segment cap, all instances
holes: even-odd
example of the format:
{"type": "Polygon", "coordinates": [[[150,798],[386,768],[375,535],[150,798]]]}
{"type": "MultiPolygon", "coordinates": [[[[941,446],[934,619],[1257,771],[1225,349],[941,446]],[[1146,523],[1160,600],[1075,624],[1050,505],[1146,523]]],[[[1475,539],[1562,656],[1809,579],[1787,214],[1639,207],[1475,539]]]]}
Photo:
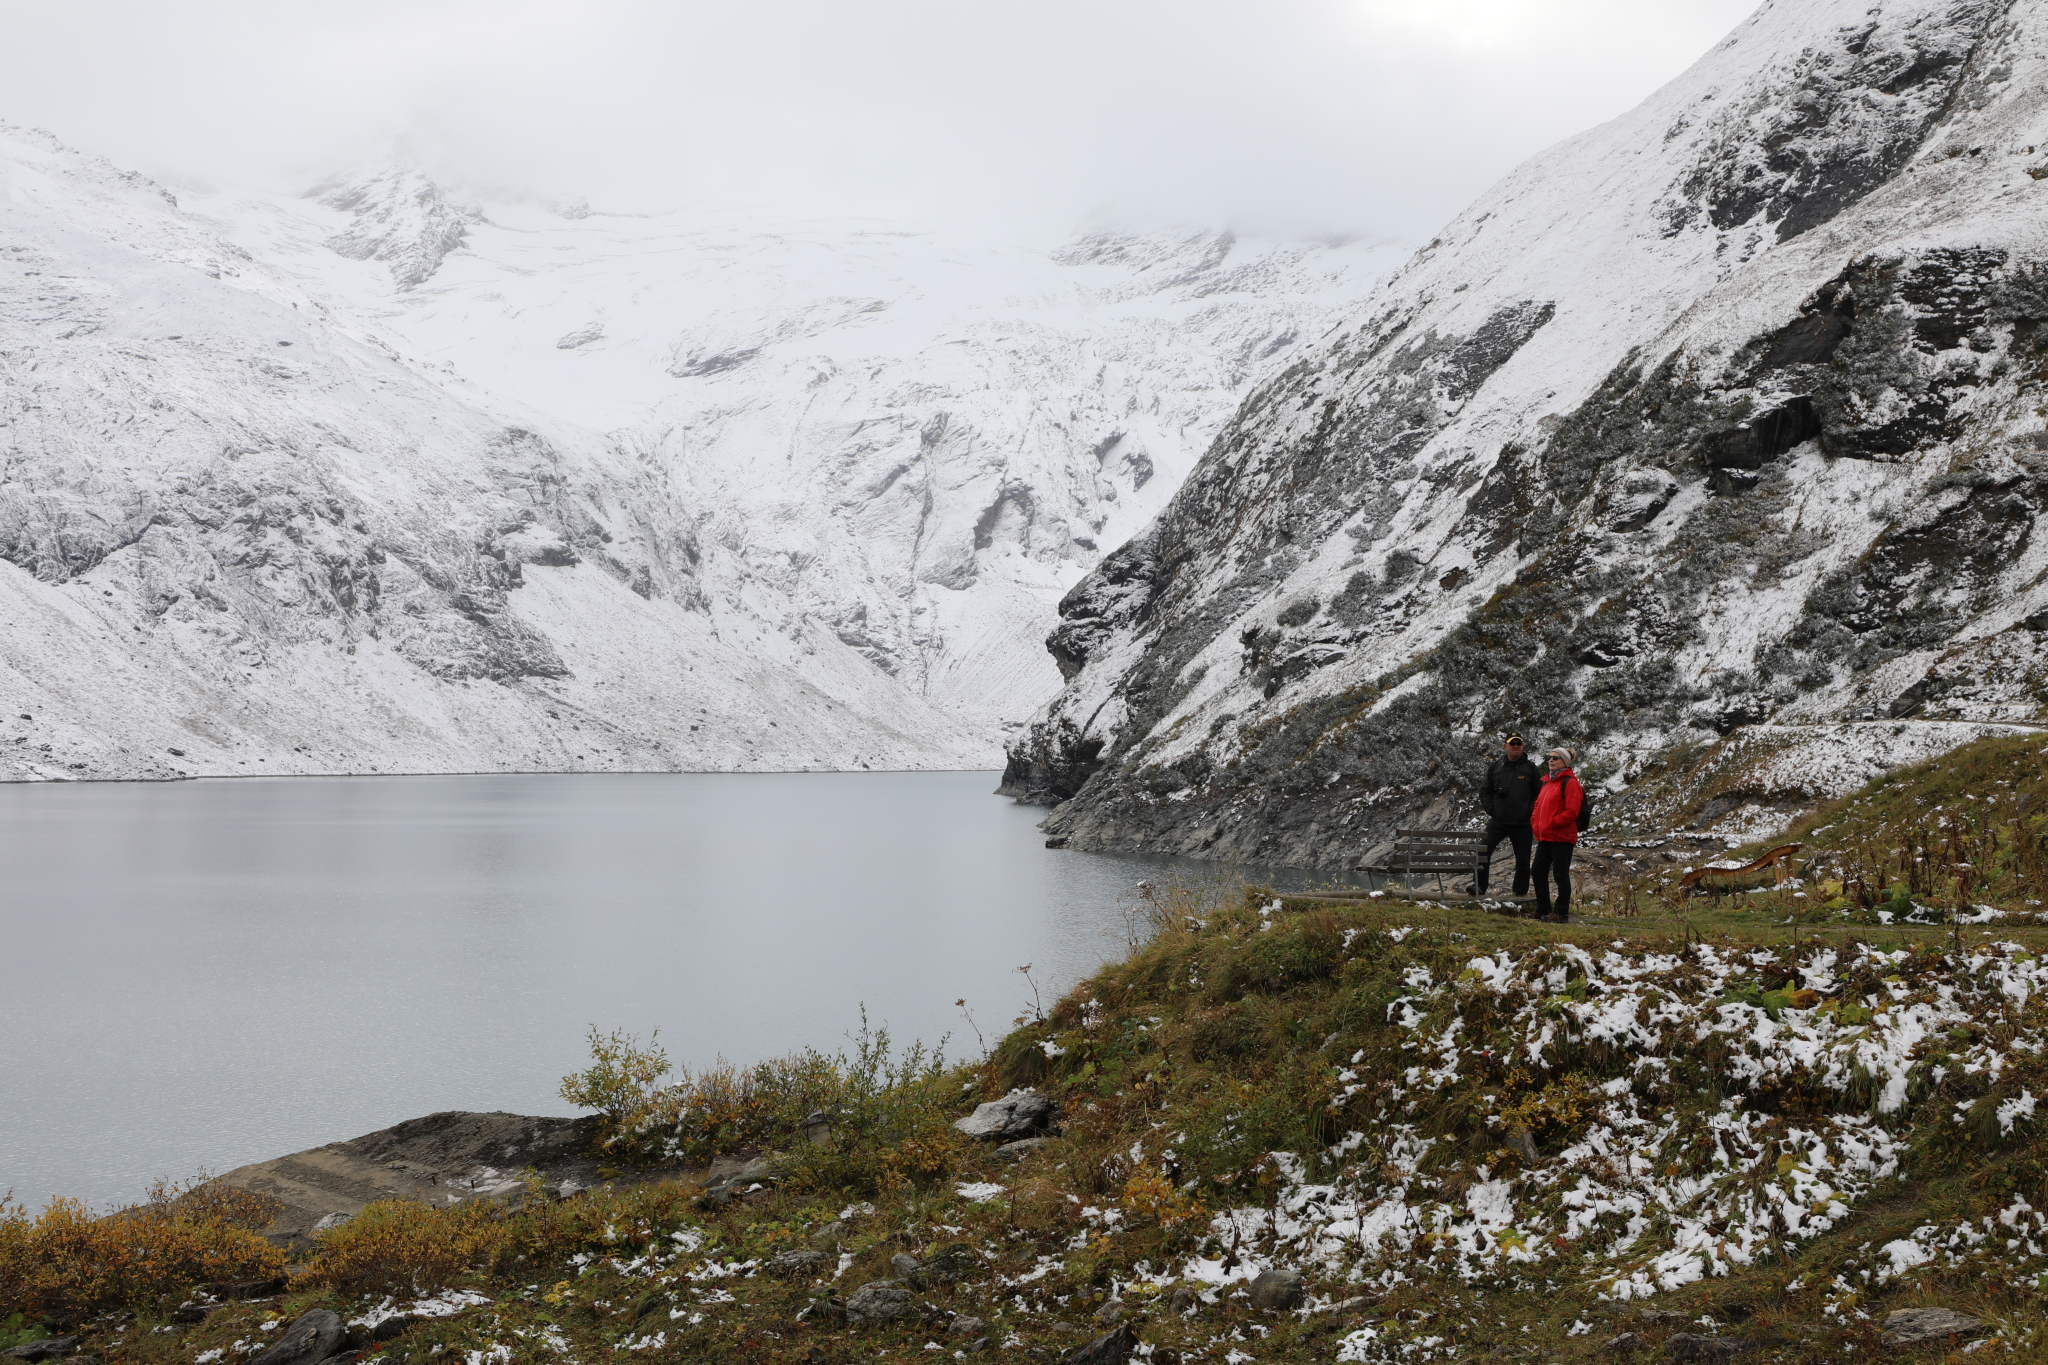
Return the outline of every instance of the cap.
{"type": "Polygon", "coordinates": [[[1506,738],[1505,744],[1511,746],[1524,744],[1523,738],[1518,734],[1512,734],[1506,738]]]}

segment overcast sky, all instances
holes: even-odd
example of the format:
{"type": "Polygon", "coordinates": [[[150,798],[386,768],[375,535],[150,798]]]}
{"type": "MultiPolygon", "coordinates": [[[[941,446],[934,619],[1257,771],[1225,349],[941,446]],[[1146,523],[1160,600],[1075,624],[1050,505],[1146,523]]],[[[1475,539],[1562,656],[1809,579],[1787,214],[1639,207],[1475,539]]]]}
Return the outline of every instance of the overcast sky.
{"type": "Polygon", "coordinates": [[[1029,4],[949,0],[129,0],[0,0],[0,120],[47,128],[70,143],[175,183],[297,188],[402,140],[416,158],[456,181],[588,196],[595,206],[639,209],[744,203],[825,216],[884,214],[1058,232],[1089,221],[1229,223],[1251,229],[1425,236],[1524,156],[1628,108],[1689,64],[1755,8],[1755,0],[1045,0],[1029,4]]]}

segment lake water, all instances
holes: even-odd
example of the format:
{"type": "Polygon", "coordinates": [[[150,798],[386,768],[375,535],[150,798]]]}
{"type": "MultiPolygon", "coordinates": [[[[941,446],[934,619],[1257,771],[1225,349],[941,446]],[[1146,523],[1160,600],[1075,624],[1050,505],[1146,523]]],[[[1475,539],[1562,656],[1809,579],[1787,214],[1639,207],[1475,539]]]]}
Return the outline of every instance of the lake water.
{"type": "Polygon", "coordinates": [[[0,1190],[35,1208],[55,1193],[106,1203],[136,1198],[154,1176],[217,1172],[445,1109],[569,1112],[554,1092],[562,1075],[584,1064],[586,1028],[654,1031],[679,1064],[758,1060],[809,1045],[837,1048],[866,1011],[899,1039],[952,1037],[950,1056],[980,1052],[958,998],[993,1043],[1030,995],[1026,963],[1048,999],[1127,945],[1124,899],[1168,862],[1047,850],[1035,825],[1044,813],[992,795],[994,773],[761,775],[563,775],[249,779],[157,784],[0,785],[0,933],[7,979],[0,1021],[0,1190]]]}

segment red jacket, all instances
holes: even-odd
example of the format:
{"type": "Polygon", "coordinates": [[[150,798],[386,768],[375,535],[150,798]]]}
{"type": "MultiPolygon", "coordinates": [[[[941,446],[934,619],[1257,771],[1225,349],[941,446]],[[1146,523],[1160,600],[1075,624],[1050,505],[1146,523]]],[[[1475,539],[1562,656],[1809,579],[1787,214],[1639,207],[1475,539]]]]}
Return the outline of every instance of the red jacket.
{"type": "Polygon", "coordinates": [[[1566,768],[1544,776],[1531,817],[1531,828],[1535,841],[1577,844],[1577,818],[1583,807],[1583,790],[1572,769],[1566,768]]]}

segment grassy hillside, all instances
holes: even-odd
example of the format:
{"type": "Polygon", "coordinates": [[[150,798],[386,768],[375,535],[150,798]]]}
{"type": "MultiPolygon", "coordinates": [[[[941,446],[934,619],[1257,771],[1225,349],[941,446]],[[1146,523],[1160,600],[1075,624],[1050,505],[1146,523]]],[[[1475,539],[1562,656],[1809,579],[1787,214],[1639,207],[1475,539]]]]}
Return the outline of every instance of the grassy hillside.
{"type": "Polygon", "coordinates": [[[1606,899],[1637,914],[1561,927],[1385,901],[1333,906],[1244,889],[1221,902],[1166,896],[1153,940],[1002,1040],[981,1065],[949,1070],[872,1045],[852,1058],[807,1057],[659,1089],[625,1040],[604,1038],[584,1098],[614,1112],[621,1172],[633,1151],[703,1162],[715,1152],[767,1153],[774,1177],[723,1205],[685,1175],[503,1206],[376,1206],[326,1237],[280,1298],[212,1307],[199,1322],[161,1275],[70,1299],[32,1216],[0,1223],[0,1314],[17,1298],[20,1328],[76,1320],[108,1362],[233,1361],[315,1306],[358,1320],[411,1311],[368,1355],[398,1363],[465,1351],[468,1365],[517,1360],[860,1362],[986,1351],[996,1359],[1059,1359],[1125,1320],[1151,1361],[1611,1360],[1617,1335],[1658,1354],[1676,1334],[1756,1346],[1752,1360],[1822,1361],[1879,1352],[1883,1318],[1894,1309],[1941,1304],[1982,1318],[1983,1330],[1918,1349],[1940,1355],[1980,1336],[1993,1356],[2047,1357],[2048,1119],[2048,931],[2031,923],[2042,894],[2038,755],[2003,741],[1888,780],[1815,817],[1800,886],[1718,898],[1679,895],[1675,864],[1606,899]],[[1022,1085],[1059,1098],[1063,1130],[1014,1165],[954,1132],[949,1119],[1022,1085]],[[896,1256],[916,1259],[905,1318],[869,1325],[844,1319],[861,1285],[903,1277],[896,1256]],[[1307,1297],[1292,1311],[1253,1308],[1248,1283],[1273,1266],[1300,1270],[1307,1297]],[[821,1141],[800,1136],[806,1111],[840,1107],[821,1141]]]}

